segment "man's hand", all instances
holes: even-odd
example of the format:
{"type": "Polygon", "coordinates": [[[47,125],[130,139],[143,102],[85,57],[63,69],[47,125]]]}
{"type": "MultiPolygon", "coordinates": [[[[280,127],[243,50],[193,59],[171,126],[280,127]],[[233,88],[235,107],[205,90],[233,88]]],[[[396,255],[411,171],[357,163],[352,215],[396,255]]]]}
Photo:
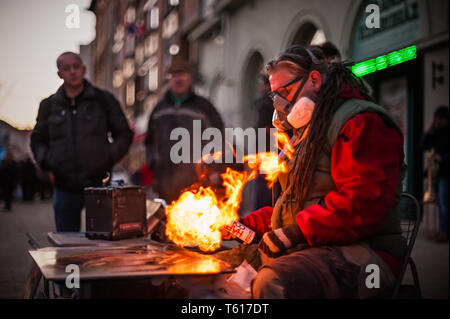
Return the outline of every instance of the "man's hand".
{"type": "Polygon", "coordinates": [[[305,239],[298,225],[294,221],[294,224],[268,232],[264,234],[258,248],[261,252],[269,257],[277,257],[283,254],[284,251],[295,246],[303,240],[305,239]]]}

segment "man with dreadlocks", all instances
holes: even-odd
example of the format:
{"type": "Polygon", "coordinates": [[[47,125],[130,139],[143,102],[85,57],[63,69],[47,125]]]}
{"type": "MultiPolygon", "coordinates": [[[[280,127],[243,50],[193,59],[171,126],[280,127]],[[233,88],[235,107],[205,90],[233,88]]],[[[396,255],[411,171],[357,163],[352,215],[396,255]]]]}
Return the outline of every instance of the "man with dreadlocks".
{"type": "Polygon", "coordinates": [[[360,298],[371,297],[392,286],[401,266],[401,261],[406,245],[401,233],[398,205],[405,171],[402,133],[386,110],[373,102],[361,81],[353,76],[346,63],[328,60],[317,50],[310,50],[300,46],[295,46],[286,50],[276,59],[269,62],[266,67],[272,91],[271,96],[274,102],[274,125],[281,130],[293,130],[294,157],[288,161],[289,172],[278,177],[282,191],[273,207],[264,207],[241,220],[243,224],[255,230],[260,240],[258,247],[263,263],[252,283],[252,295],[256,298],[360,298]],[[368,265],[378,270],[372,283],[377,289],[371,289],[366,280],[373,270],[368,265]]]}

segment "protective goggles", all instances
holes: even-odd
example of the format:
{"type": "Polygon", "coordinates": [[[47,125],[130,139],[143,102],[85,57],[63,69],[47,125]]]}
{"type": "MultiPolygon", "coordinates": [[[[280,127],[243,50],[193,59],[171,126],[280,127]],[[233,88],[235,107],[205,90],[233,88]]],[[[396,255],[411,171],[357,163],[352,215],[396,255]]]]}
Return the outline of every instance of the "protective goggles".
{"type": "Polygon", "coordinates": [[[268,92],[267,95],[272,99],[274,108],[278,111],[287,114],[293,106],[292,102],[285,98],[289,95],[289,91],[287,89],[289,86],[303,79],[301,84],[294,95],[292,100],[295,104],[298,96],[306,83],[309,76],[309,71],[306,76],[297,77],[288,83],[281,87],[273,91],[268,92]]]}

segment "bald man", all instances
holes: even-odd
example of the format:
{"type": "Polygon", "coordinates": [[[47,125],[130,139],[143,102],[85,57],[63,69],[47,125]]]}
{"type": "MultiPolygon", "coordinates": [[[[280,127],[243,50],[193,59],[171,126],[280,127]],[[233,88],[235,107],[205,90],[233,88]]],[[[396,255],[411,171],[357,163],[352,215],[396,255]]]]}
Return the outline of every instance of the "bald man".
{"type": "Polygon", "coordinates": [[[111,93],[94,87],[84,78],[86,69],[80,56],[72,52],[64,52],[57,59],[58,76],[64,81],[56,93],[45,99],[40,104],[36,124],[31,136],[31,146],[35,159],[42,169],[49,171],[54,174],[54,191],[53,204],[55,215],[55,222],[57,231],[80,231],[80,214],[84,204],[83,188],[93,186],[102,186],[102,180],[118,161],[127,153],[132,141],[133,134],[128,125],[119,103],[111,93]],[[112,142],[107,136],[112,136],[112,142]]]}

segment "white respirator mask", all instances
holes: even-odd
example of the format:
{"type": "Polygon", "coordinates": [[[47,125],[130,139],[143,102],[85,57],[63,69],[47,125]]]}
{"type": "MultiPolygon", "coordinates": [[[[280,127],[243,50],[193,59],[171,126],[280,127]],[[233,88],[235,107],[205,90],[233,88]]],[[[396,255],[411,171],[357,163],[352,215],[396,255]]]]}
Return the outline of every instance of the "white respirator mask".
{"type": "MultiPolygon", "coordinates": [[[[275,109],[273,115],[272,122],[273,126],[283,131],[295,128],[295,129],[300,128],[308,124],[310,121],[315,108],[315,102],[310,98],[306,96],[300,97],[294,104],[294,105],[282,96],[275,94],[273,97],[273,104],[275,109]]],[[[302,84],[295,95],[293,100],[295,100],[300,91],[304,87],[302,84]]]]}

